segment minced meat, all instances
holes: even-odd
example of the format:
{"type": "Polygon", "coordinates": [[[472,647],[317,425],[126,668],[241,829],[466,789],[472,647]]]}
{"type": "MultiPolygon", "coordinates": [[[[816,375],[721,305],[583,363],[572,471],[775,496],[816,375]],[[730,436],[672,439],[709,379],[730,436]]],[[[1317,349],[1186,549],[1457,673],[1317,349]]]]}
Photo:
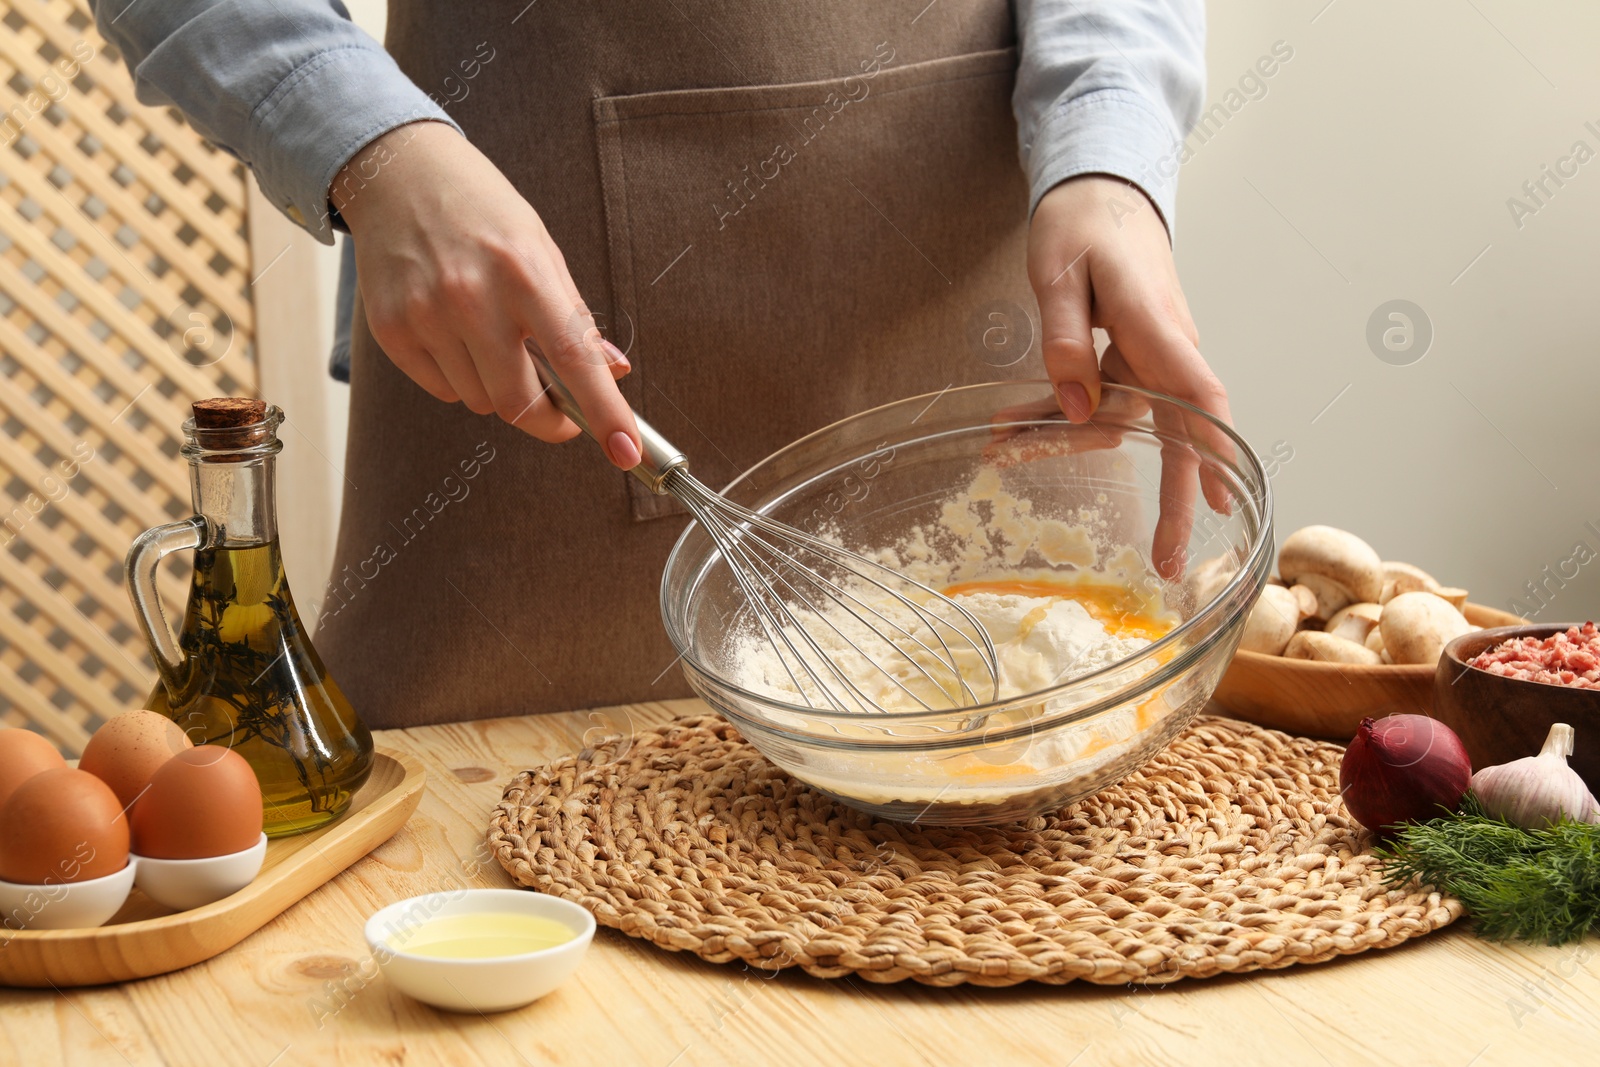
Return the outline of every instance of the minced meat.
{"type": "Polygon", "coordinates": [[[1542,639],[1534,637],[1511,638],[1481,653],[1471,661],[1470,665],[1500,676],[1579,688],[1600,689],[1600,629],[1591,621],[1542,639]]]}

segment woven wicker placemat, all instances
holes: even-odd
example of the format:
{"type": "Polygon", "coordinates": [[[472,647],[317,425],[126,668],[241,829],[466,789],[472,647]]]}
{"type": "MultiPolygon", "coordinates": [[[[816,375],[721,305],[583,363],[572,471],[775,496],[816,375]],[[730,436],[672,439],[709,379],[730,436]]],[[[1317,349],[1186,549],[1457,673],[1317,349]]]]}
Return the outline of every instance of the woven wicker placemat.
{"type": "Polygon", "coordinates": [[[1340,747],[1222,718],[1202,718],[1138,773],[1050,816],[990,828],[941,828],[884,822],[841,806],[772,766],[723,719],[703,715],[605,743],[513,778],[492,820],[487,842],[517,883],[578,902],[602,923],[665,948],[769,970],[795,966],[827,979],[855,973],[869,980],[1001,986],[1024,982],[1153,983],[1309,963],[1396,944],[1445,926],[1460,915],[1460,903],[1431,892],[1388,892],[1365,836],[1337,799],[1340,747]]]}

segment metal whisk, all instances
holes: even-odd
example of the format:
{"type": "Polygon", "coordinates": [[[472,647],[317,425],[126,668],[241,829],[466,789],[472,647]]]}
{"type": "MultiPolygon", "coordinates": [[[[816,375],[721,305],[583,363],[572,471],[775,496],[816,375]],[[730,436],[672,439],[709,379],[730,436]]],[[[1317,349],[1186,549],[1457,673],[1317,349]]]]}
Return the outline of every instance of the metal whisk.
{"type": "MultiPolygon", "coordinates": [[[[847,650],[920,709],[957,708],[993,701],[998,696],[998,668],[992,640],[978,619],[965,607],[934,589],[862,555],[728,500],[690,475],[686,456],[643,419],[636,417],[643,459],[631,472],[655,493],[677,497],[712,539],[793,686],[809,706],[846,712],[887,710],[866,691],[866,677],[852,677],[847,650]]],[[[569,390],[530,342],[528,349],[556,407],[592,438],[594,434],[569,390]]]]}

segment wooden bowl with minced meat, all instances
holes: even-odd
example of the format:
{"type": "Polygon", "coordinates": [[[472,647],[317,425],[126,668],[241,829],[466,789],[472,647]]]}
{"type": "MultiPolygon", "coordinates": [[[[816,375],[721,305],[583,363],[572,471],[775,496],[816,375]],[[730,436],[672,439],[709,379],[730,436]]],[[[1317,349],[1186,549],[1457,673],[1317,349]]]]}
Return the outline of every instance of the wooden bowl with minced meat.
{"type": "Polygon", "coordinates": [[[1575,747],[1568,763],[1583,777],[1591,792],[1600,792],[1600,689],[1583,688],[1498,674],[1470,664],[1482,653],[1515,638],[1548,638],[1583,624],[1549,623],[1498,627],[1466,633],[1447,644],[1436,669],[1433,686],[1433,715],[1458,733],[1476,769],[1538,754],[1553,723],[1566,723],[1574,729],[1575,747]]]}

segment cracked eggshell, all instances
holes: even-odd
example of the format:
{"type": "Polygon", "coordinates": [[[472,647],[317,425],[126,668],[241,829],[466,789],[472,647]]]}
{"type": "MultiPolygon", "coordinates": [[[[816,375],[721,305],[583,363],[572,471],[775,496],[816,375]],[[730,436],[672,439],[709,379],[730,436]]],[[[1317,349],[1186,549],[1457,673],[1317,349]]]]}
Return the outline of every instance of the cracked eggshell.
{"type": "Polygon", "coordinates": [[[1280,586],[1266,585],[1251,609],[1239,647],[1244,650],[1275,656],[1281,655],[1295,632],[1301,619],[1300,604],[1290,589],[1280,586]]]}
{"type": "Polygon", "coordinates": [[[1444,599],[1430,592],[1417,591],[1397,595],[1384,606],[1379,623],[1383,644],[1388,656],[1397,664],[1433,664],[1437,662],[1445,644],[1456,637],[1475,629],[1457,609],[1444,599]]]}
{"type": "Polygon", "coordinates": [[[1378,664],[1381,660],[1378,654],[1355,642],[1323,631],[1305,630],[1296,633],[1289,643],[1284,654],[1285,658],[1327,662],[1372,665],[1378,664]]]}
{"type": "Polygon", "coordinates": [[[1317,617],[1329,620],[1342,608],[1354,602],[1377,602],[1383,589],[1382,560],[1371,546],[1352,533],[1328,526],[1314,525],[1296,531],[1285,540],[1279,552],[1278,569],[1287,582],[1307,586],[1315,596],[1318,604],[1317,617]]]}

